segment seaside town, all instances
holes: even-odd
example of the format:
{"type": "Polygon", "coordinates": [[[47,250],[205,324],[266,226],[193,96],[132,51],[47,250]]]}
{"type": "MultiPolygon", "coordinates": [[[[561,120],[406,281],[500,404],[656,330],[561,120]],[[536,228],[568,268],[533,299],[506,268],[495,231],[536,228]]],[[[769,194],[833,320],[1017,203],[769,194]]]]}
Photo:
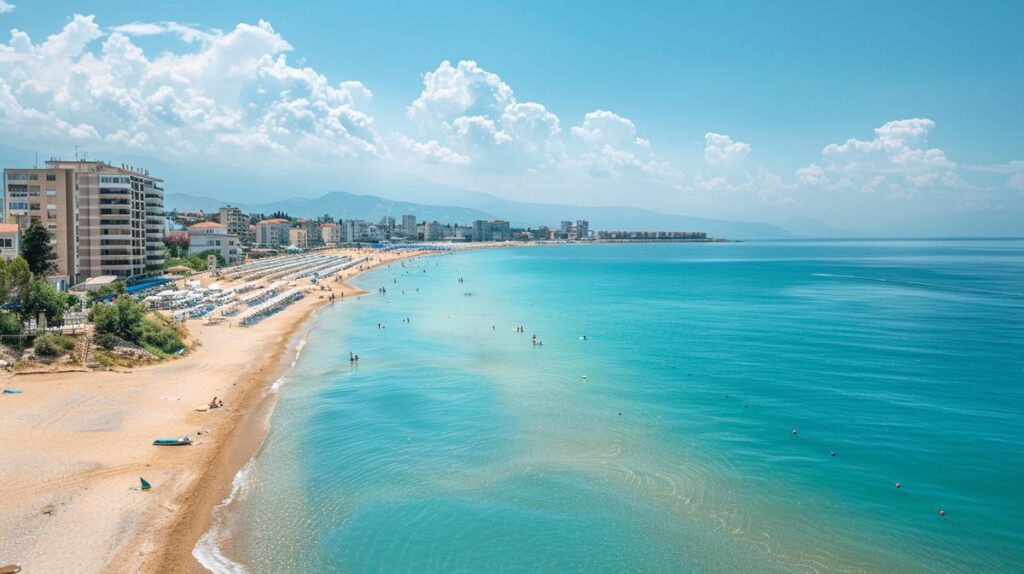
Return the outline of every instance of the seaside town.
{"type": "MultiPolygon", "coordinates": [[[[478,220],[466,223],[419,221],[415,213],[384,217],[375,222],[329,214],[306,219],[286,213],[248,213],[228,204],[213,213],[165,210],[164,181],[144,168],[98,161],[50,159],[41,167],[6,167],[3,171],[3,199],[0,214],[0,250],[9,287],[0,320],[0,337],[20,348],[32,340],[36,360],[71,355],[78,342],[68,338],[92,332],[88,326],[122,293],[154,310],[177,309],[167,299],[189,301],[189,307],[169,316],[179,323],[184,316],[203,317],[219,310],[210,300],[237,308],[236,297],[255,285],[227,294],[185,295],[199,283],[183,279],[206,271],[213,276],[239,276],[244,269],[275,269],[294,270],[281,278],[321,278],[368,259],[332,259],[331,250],[411,251],[464,248],[485,243],[663,241],[707,241],[706,233],[686,231],[593,231],[587,220],[563,221],[556,227],[518,228],[503,220],[478,220]],[[254,263],[272,257],[269,263],[254,263]]],[[[156,354],[181,352],[179,338],[154,328],[166,344],[148,349],[156,354]]],[[[263,303],[266,298],[285,305],[295,297],[273,298],[278,290],[268,288],[249,302],[263,303]]],[[[4,357],[10,367],[22,357],[4,357]]],[[[101,322],[96,334],[119,335],[105,332],[101,322]]]]}
{"type": "Polygon", "coordinates": [[[58,571],[72,560],[84,571],[99,571],[115,561],[128,560],[133,571],[162,572],[188,558],[189,545],[155,544],[156,533],[169,533],[193,542],[205,531],[211,508],[226,495],[238,466],[224,463],[226,448],[251,454],[258,443],[239,447],[236,429],[265,406],[265,388],[313,311],[366,294],[347,281],[376,267],[411,266],[412,257],[465,250],[549,243],[649,241],[709,241],[702,232],[594,231],[586,220],[563,221],[556,227],[519,228],[504,220],[479,220],[466,223],[419,221],[415,213],[370,222],[336,213],[306,219],[286,213],[247,213],[229,204],[212,213],[167,211],[164,202],[165,181],[143,168],[97,161],[52,159],[40,167],[5,167],[0,232],[0,386],[6,410],[0,421],[7,464],[0,476],[31,476],[0,494],[0,505],[23,520],[0,523],[0,564],[11,557],[40,571],[58,571]],[[44,550],[67,530],[90,535],[73,557],[52,555],[44,550]],[[123,495],[124,488],[153,493],[146,503],[123,495]],[[167,457],[158,446],[197,446],[167,457]],[[42,467],[35,453],[49,453],[42,467]]]}

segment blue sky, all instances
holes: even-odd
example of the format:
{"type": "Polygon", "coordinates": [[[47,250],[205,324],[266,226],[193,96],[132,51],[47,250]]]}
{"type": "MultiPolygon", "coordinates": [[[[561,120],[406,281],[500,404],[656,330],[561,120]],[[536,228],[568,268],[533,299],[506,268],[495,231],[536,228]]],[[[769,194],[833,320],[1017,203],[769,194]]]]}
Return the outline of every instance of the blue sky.
{"type": "MultiPolygon", "coordinates": [[[[31,2],[4,0],[15,9],[0,14],[0,27],[26,33],[34,52],[32,66],[13,35],[6,54],[0,48],[0,77],[13,94],[0,130],[6,142],[47,155],[66,153],[71,140],[106,157],[158,157],[171,173],[195,162],[257,173],[322,168],[332,175],[316,185],[328,185],[359,169],[400,172],[432,182],[530,201],[634,205],[693,215],[777,222],[806,217],[866,233],[1024,233],[1024,99],[1024,4],[1012,2],[746,2],[523,2],[495,4],[478,2],[31,2]],[[81,37],[66,53],[41,55],[46,38],[69,26],[81,37]],[[109,74],[116,89],[67,85],[73,68],[92,76],[109,74]],[[142,54],[138,70],[112,64],[116,51],[142,54]],[[48,135],[29,135],[32,120],[54,122],[48,135]],[[40,65],[66,70],[52,78],[30,78],[40,65]],[[234,68],[225,60],[198,62],[211,54],[243,63],[234,68]]],[[[259,194],[278,197],[295,191],[266,189],[259,194]]]]}

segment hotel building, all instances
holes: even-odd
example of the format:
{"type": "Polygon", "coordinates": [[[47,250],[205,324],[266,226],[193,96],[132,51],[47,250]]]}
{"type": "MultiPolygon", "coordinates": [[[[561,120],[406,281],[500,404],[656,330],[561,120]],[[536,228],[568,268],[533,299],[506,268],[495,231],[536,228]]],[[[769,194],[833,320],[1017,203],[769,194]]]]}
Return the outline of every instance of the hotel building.
{"type": "Polygon", "coordinates": [[[204,222],[188,227],[189,247],[189,254],[194,255],[209,251],[216,251],[228,265],[240,262],[243,257],[237,236],[229,233],[228,228],[224,225],[213,222],[204,222]]]}

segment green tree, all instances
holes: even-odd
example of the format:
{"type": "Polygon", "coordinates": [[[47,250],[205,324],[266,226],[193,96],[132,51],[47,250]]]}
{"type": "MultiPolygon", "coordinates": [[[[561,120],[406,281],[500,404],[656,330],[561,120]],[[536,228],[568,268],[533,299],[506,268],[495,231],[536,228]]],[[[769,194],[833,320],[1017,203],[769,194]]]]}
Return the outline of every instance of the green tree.
{"type": "Polygon", "coordinates": [[[30,271],[38,276],[45,276],[55,273],[57,269],[57,256],[51,244],[51,240],[48,230],[38,221],[33,221],[29,227],[22,232],[21,243],[21,255],[27,261],[30,271]]]}
{"type": "Polygon", "coordinates": [[[143,304],[134,301],[128,297],[119,297],[116,302],[110,305],[95,305],[90,314],[90,320],[94,323],[96,334],[108,333],[132,342],[137,342],[142,332],[142,324],[145,314],[145,308],[143,304]]]}
{"type": "Polygon", "coordinates": [[[18,294],[19,313],[23,319],[35,318],[41,313],[45,314],[48,323],[54,324],[61,323],[68,304],[67,298],[47,281],[43,279],[39,279],[32,277],[26,288],[20,290],[18,294]]]}

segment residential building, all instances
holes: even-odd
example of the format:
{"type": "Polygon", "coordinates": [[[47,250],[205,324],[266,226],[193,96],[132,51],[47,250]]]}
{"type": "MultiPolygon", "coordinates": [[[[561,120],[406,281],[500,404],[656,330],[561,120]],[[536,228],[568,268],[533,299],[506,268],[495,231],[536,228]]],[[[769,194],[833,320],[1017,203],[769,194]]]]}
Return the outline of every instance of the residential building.
{"type": "Polygon", "coordinates": [[[188,227],[189,255],[198,254],[209,251],[216,251],[228,265],[240,262],[243,258],[238,236],[229,233],[227,226],[213,222],[204,222],[188,227]]]}
{"type": "Polygon", "coordinates": [[[268,248],[276,248],[280,246],[289,244],[290,240],[290,231],[291,227],[290,222],[286,219],[277,218],[262,220],[256,224],[255,240],[255,244],[261,247],[268,248]]]}
{"type": "Polygon", "coordinates": [[[558,235],[560,239],[570,239],[572,235],[573,229],[573,221],[561,221],[559,230],[558,235]]]}
{"type": "Polygon", "coordinates": [[[602,240],[617,241],[702,241],[707,239],[707,234],[703,232],[673,231],[598,231],[597,238],[602,240]]]}
{"type": "Polygon", "coordinates": [[[20,229],[16,223],[0,223],[0,257],[9,261],[20,254],[20,229]]]}
{"type": "Polygon", "coordinates": [[[309,249],[309,237],[307,229],[305,226],[298,226],[290,229],[289,232],[289,244],[294,247],[305,249],[309,249]]]}
{"type": "Polygon", "coordinates": [[[424,241],[440,241],[444,239],[444,234],[445,226],[435,220],[431,222],[425,222],[424,227],[424,241]]]}
{"type": "Polygon", "coordinates": [[[79,270],[78,219],[75,188],[75,170],[71,168],[60,168],[47,165],[47,168],[4,169],[3,223],[17,225],[19,230],[25,230],[34,220],[42,223],[48,230],[56,256],[56,271],[49,279],[59,288],[66,288],[77,281],[79,270]]]}
{"type": "Polygon", "coordinates": [[[587,240],[589,237],[589,222],[586,220],[577,220],[575,228],[575,239],[580,240],[587,240]]]}
{"type": "Polygon", "coordinates": [[[229,235],[234,235],[237,239],[243,243],[248,243],[248,238],[249,218],[237,207],[230,206],[221,207],[219,211],[219,222],[226,227],[226,230],[229,235]]]}
{"type": "Polygon", "coordinates": [[[368,235],[369,227],[368,223],[362,220],[344,220],[342,224],[344,242],[349,243],[360,241],[365,241],[369,239],[368,235]]]}
{"type": "Polygon", "coordinates": [[[416,215],[402,215],[402,233],[408,238],[415,239],[417,236],[417,230],[416,215]]]}
{"type": "Polygon", "coordinates": [[[164,262],[163,236],[165,227],[162,180],[151,176],[147,170],[123,165],[119,167],[100,161],[48,161],[46,167],[75,170],[78,200],[80,279],[106,275],[127,279],[160,272],[164,262]]]}
{"type": "Polygon", "coordinates": [[[343,242],[342,229],[340,225],[333,223],[324,223],[320,225],[321,234],[321,238],[324,245],[331,247],[335,247],[339,245],[343,242]]]}
{"type": "Polygon", "coordinates": [[[481,242],[482,241],[508,241],[512,238],[510,225],[509,221],[497,220],[488,221],[480,220],[473,221],[473,241],[481,242]]]}
{"type": "Polygon", "coordinates": [[[55,159],[46,162],[46,168],[5,169],[4,222],[17,224],[23,230],[34,221],[40,221],[50,233],[57,259],[57,273],[50,278],[60,289],[81,280],[102,275],[112,275],[124,279],[142,276],[159,271],[164,264],[163,237],[165,227],[162,181],[144,170],[123,166],[118,167],[101,161],[64,161],[55,159]]]}
{"type": "Polygon", "coordinates": [[[310,219],[308,220],[301,220],[297,223],[297,227],[302,227],[305,231],[305,248],[311,248],[323,246],[321,231],[320,230],[320,222],[314,219],[310,219]]]}

